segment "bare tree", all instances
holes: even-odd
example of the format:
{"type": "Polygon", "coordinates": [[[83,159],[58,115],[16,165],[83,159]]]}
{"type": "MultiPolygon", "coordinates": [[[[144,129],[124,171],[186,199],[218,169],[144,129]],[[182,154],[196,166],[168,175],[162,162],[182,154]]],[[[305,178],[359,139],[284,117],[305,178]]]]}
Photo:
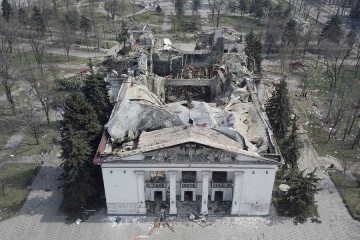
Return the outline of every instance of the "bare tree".
{"type": "Polygon", "coordinates": [[[39,145],[40,133],[40,129],[41,119],[38,113],[34,110],[32,105],[30,103],[30,106],[23,107],[20,111],[20,112],[22,119],[26,124],[29,127],[31,136],[35,139],[36,143],[36,145],[39,145]]]}
{"type": "Polygon", "coordinates": [[[225,0],[215,0],[216,12],[217,13],[216,24],[217,29],[219,28],[219,24],[221,16],[221,14],[224,10],[226,6],[225,5],[225,0]]]}
{"type": "Polygon", "coordinates": [[[306,94],[311,80],[309,76],[308,72],[305,72],[302,76],[300,80],[302,91],[303,92],[301,92],[299,97],[302,98],[306,98],[306,94]]]}
{"type": "Polygon", "coordinates": [[[352,39],[350,40],[346,38],[341,40],[339,44],[328,41],[323,42],[320,46],[324,51],[324,58],[326,69],[327,76],[330,80],[330,87],[329,85],[330,91],[332,88],[336,88],[346,60],[350,57],[352,50],[356,40],[352,39]]]}
{"type": "Polygon", "coordinates": [[[349,109],[351,104],[350,104],[352,99],[351,96],[353,92],[354,86],[354,82],[350,81],[346,83],[348,84],[344,84],[339,94],[333,94],[333,98],[332,98],[330,107],[329,108],[329,112],[327,118],[328,122],[330,120],[332,124],[329,132],[328,137],[326,142],[329,142],[332,137],[336,134],[336,132],[349,109]]]}
{"type": "Polygon", "coordinates": [[[67,12],[69,9],[69,5],[71,1],[72,0],[64,0],[66,7],[67,12]]]}
{"type": "Polygon", "coordinates": [[[316,23],[317,25],[318,21],[320,15],[323,10],[322,9],[322,2],[320,1],[316,4],[318,4],[316,8],[316,13],[317,11],[316,18],[316,23]]]}
{"type": "Polygon", "coordinates": [[[305,19],[304,19],[305,21],[309,18],[311,10],[313,7],[313,5],[308,3],[305,3],[304,5],[305,19]]]}
{"type": "Polygon", "coordinates": [[[45,47],[42,41],[41,35],[35,32],[29,32],[28,37],[28,41],[31,47],[33,55],[37,64],[41,66],[43,62],[44,51],[44,47],[45,47]]]}
{"type": "Polygon", "coordinates": [[[105,11],[106,11],[107,15],[107,21],[110,21],[110,15],[111,17],[114,22],[115,16],[117,5],[117,0],[103,0],[102,4],[105,11]]]}
{"type": "Polygon", "coordinates": [[[201,5],[201,0],[193,0],[191,4],[192,15],[193,14],[194,16],[197,12],[198,14],[198,11],[201,5]]]}
{"type": "MultiPolygon", "coordinates": [[[[2,195],[3,195],[4,201],[6,207],[8,206],[7,197],[6,199],[7,194],[5,193],[7,193],[6,188],[10,183],[9,177],[1,179],[0,178],[0,183],[2,195]]],[[[10,212],[8,212],[8,217],[10,217],[10,212]]]]}
{"type": "Polygon", "coordinates": [[[356,119],[359,115],[360,111],[360,96],[356,96],[358,97],[358,100],[355,102],[357,102],[354,108],[353,109],[353,113],[352,118],[347,134],[350,134],[356,119]]]}
{"type": "Polygon", "coordinates": [[[277,24],[274,20],[270,19],[269,18],[266,24],[266,29],[265,36],[264,49],[266,53],[266,57],[269,58],[269,55],[272,49],[276,48],[278,40],[280,39],[280,32],[278,28],[277,29],[277,24]]]}
{"type": "Polygon", "coordinates": [[[51,104],[56,94],[52,86],[52,81],[47,80],[42,66],[38,66],[34,67],[30,66],[23,72],[23,76],[26,81],[30,84],[31,90],[30,88],[30,93],[33,94],[40,103],[44,112],[46,116],[47,123],[50,124],[50,119],[49,114],[51,106],[51,104]]]}
{"type": "Polygon", "coordinates": [[[70,57],[69,54],[71,46],[76,43],[75,42],[76,38],[74,29],[66,22],[63,22],[61,32],[60,34],[61,38],[62,44],[66,53],[67,59],[69,61],[70,61],[70,57]]]}
{"type": "Polygon", "coordinates": [[[10,71],[9,67],[11,63],[12,59],[12,54],[6,52],[0,51],[0,83],[4,89],[7,100],[14,115],[16,115],[15,103],[14,100],[12,92],[15,83],[17,82],[18,78],[19,77],[15,76],[14,71],[10,71]]]}
{"type": "Polygon", "coordinates": [[[358,121],[358,126],[357,133],[354,139],[351,149],[354,149],[355,145],[359,143],[360,139],[360,121],[358,121]]]}
{"type": "Polygon", "coordinates": [[[307,49],[308,51],[310,41],[313,35],[314,27],[314,25],[312,24],[310,24],[304,36],[304,44],[303,55],[304,57],[307,49]]]}
{"type": "Polygon", "coordinates": [[[7,48],[6,51],[9,51],[7,52],[12,53],[13,46],[16,42],[20,34],[20,25],[16,18],[10,18],[9,21],[0,21],[0,33],[4,39],[5,39],[7,44],[7,48]]]}
{"type": "Polygon", "coordinates": [[[217,1],[219,0],[208,0],[209,5],[211,12],[211,21],[213,22],[214,20],[215,12],[217,4],[217,1]]]}
{"type": "Polygon", "coordinates": [[[91,22],[92,22],[94,35],[96,36],[97,42],[97,46],[99,49],[100,43],[99,34],[97,28],[96,29],[96,24],[95,7],[95,2],[94,0],[90,0],[89,9],[89,14],[91,22]]]}
{"type": "Polygon", "coordinates": [[[173,4],[174,4],[175,12],[176,16],[181,16],[185,14],[185,8],[187,1],[188,0],[172,0],[173,4]]]}
{"type": "Polygon", "coordinates": [[[356,78],[358,74],[360,66],[360,42],[358,38],[356,45],[357,52],[356,55],[356,62],[355,67],[356,69],[354,78],[356,78]]]}
{"type": "Polygon", "coordinates": [[[59,5],[60,0],[51,0],[52,4],[53,4],[53,8],[55,16],[56,17],[58,17],[58,7],[59,9],[58,3],[59,5]]]}

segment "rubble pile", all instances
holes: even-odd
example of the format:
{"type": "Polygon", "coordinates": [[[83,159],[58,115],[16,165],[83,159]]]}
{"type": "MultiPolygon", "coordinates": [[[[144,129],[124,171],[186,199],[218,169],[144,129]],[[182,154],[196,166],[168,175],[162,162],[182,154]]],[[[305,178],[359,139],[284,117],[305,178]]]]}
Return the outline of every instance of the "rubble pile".
{"type": "Polygon", "coordinates": [[[185,100],[190,99],[197,101],[202,101],[209,102],[210,100],[210,91],[209,87],[203,86],[168,86],[166,89],[166,96],[165,101],[168,103],[176,102],[185,100]]]}

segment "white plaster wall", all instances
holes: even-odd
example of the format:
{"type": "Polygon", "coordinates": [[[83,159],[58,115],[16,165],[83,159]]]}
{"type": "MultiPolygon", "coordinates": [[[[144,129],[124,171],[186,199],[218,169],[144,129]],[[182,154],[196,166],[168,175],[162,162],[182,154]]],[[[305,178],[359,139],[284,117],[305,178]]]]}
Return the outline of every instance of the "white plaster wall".
{"type": "MultiPolygon", "coordinates": [[[[271,195],[277,167],[274,165],[251,166],[247,165],[234,167],[226,166],[212,166],[206,167],[192,165],[191,167],[179,166],[162,166],[158,165],[156,168],[152,166],[127,167],[119,166],[121,164],[105,163],[102,168],[104,181],[106,198],[109,211],[109,203],[116,203],[127,207],[126,213],[118,211],[116,213],[108,212],[110,214],[136,214],[138,201],[137,184],[137,180],[134,171],[145,170],[145,181],[150,180],[150,171],[165,171],[166,175],[167,189],[169,186],[169,171],[178,171],[176,184],[177,194],[180,198],[181,192],[180,184],[181,180],[181,171],[197,171],[197,187],[196,194],[201,196],[202,192],[202,171],[228,171],[227,181],[233,181],[235,171],[244,171],[244,177],[241,197],[240,214],[249,215],[267,215],[271,201],[271,195]],[[255,174],[251,174],[253,170],[255,174]]],[[[232,200],[232,189],[226,190],[226,200],[232,200]]],[[[146,201],[150,195],[150,191],[144,188],[146,201]]],[[[209,198],[211,195],[211,184],[209,184],[209,198]]]]}
{"type": "Polygon", "coordinates": [[[106,199],[108,207],[108,214],[137,214],[138,199],[137,184],[137,180],[133,170],[116,168],[102,168],[104,183],[106,199]]]}
{"type": "Polygon", "coordinates": [[[251,169],[245,171],[242,192],[241,197],[240,214],[253,215],[264,215],[268,214],[271,201],[272,193],[273,186],[275,177],[276,169],[251,169]]]}

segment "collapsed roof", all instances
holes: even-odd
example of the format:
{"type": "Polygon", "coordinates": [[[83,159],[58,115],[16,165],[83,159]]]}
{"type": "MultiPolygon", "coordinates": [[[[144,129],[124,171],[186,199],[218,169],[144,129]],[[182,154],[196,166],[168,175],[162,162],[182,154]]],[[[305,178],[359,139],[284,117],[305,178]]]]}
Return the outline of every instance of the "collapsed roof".
{"type": "MultiPolygon", "coordinates": [[[[253,152],[265,152],[267,148],[267,141],[265,129],[252,104],[240,102],[239,97],[235,94],[226,105],[222,107],[216,107],[216,104],[197,101],[182,101],[166,104],[162,104],[159,99],[143,85],[133,83],[127,90],[113,116],[105,126],[113,144],[120,145],[125,142],[133,141],[146,132],[167,128],[172,128],[190,124],[205,128],[211,128],[222,135],[229,140],[237,141],[242,147],[240,148],[253,152]],[[257,144],[256,147],[253,143],[257,144]]],[[[181,134],[173,136],[165,136],[169,139],[176,138],[180,138],[181,134]]]]}
{"type": "MultiPolygon", "coordinates": [[[[152,49],[139,49],[133,51],[141,54],[130,61],[125,61],[124,65],[131,70],[127,70],[128,81],[123,81],[111,118],[105,126],[106,132],[100,144],[99,153],[102,159],[114,160],[148,151],[159,150],[188,142],[202,145],[236,154],[260,157],[276,158],[271,130],[262,116],[262,109],[254,89],[254,84],[246,67],[246,59],[242,54],[225,50],[221,32],[216,32],[210,36],[202,36],[201,42],[210,53],[194,53],[188,54],[173,47],[165,50],[151,41],[152,49]],[[199,93],[198,101],[189,100],[190,92],[199,93]]],[[[172,46],[168,39],[163,39],[162,44],[168,46],[172,46]]]]}

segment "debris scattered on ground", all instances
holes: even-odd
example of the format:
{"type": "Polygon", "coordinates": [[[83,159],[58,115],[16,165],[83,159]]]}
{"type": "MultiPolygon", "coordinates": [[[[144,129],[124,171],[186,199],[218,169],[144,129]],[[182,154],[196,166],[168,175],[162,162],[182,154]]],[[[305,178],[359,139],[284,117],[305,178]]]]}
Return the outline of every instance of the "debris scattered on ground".
{"type": "Polygon", "coordinates": [[[314,218],[311,218],[311,222],[314,223],[318,223],[319,224],[323,222],[316,217],[312,217],[314,218]]]}
{"type": "Polygon", "coordinates": [[[198,215],[194,213],[192,213],[189,215],[189,219],[195,222],[201,222],[206,223],[206,219],[204,215],[198,215]]]}
{"type": "Polygon", "coordinates": [[[152,235],[155,230],[156,229],[162,227],[167,227],[173,232],[175,232],[172,226],[172,225],[169,224],[168,221],[171,221],[175,218],[165,218],[165,209],[161,209],[160,212],[159,216],[155,219],[149,231],[144,235],[138,236],[134,238],[133,239],[133,240],[137,240],[143,238],[147,238],[152,235]]]}
{"type": "Polygon", "coordinates": [[[83,221],[79,218],[74,222],[78,225],[80,225],[80,221],[81,222],[83,221]]]}

